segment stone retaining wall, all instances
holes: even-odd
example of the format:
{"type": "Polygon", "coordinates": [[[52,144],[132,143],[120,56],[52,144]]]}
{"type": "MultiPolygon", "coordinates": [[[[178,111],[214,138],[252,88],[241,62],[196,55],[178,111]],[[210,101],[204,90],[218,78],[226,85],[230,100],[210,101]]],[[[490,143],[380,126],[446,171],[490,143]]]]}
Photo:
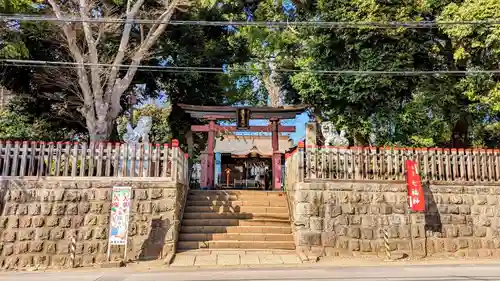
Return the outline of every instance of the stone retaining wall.
{"type": "MultiPolygon", "coordinates": [[[[131,186],[133,190],[127,256],[127,260],[152,259],[161,258],[174,251],[180,223],[180,214],[184,205],[186,188],[182,185],[171,182],[147,181],[149,180],[133,181],[99,178],[101,179],[63,180],[4,180],[1,186],[0,201],[0,269],[63,267],[70,266],[69,245],[71,236],[76,233],[76,266],[85,266],[106,261],[107,246],[111,201],[112,186],[131,186]]],[[[120,260],[123,255],[123,247],[112,247],[111,260],[120,260]]]]}
{"type": "Polygon", "coordinates": [[[433,255],[482,257],[500,256],[500,202],[500,186],[431,185],[424,187],[427,200],[427,213],[407,215],[407,206],[406,183],[382,183],[368,182],[364,183],[328,182],[302,182],[294,185],[288,192],[293,201],[295,235],[297,248],[309,255],[322,256],[377,254],[384,255],[382,230],[388,231],[390,250],[396,253],[410,255],[411,235],[413,239],[414,252],[415,256],[433,255]]]}

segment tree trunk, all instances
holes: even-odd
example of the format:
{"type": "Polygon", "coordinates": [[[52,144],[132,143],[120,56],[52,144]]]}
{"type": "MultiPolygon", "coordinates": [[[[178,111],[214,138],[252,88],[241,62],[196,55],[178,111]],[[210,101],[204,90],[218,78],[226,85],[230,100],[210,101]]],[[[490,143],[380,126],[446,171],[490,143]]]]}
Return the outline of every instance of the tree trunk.
{"type": "Polygon", "coordinates": [[[114,122],[111,120],[103,118],[87,117],[87,125],[89,133],[89,137],[90,141],[97,141],[95,142],[103,141],[107,141],[111,135],[114,126],[114,122]]]}
{"type": "Polygon", "coordinates": [[[462,114],[459,120],[454,124],[451,137],[451,147],[454,148],[468,148],[470,145],[468,134],[469,134],[469,128],[468,117],[466,114],[462,114]]]}

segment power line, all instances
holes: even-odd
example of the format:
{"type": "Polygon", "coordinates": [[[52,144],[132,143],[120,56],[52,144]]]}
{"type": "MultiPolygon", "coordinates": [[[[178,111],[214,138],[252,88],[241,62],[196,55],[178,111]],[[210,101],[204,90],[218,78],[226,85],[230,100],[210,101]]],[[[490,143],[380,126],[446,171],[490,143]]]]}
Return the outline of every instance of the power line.
{"type": "MultiPolygon", "coordinates": [[[[337,70],[293,69],[279,68],[274,71],[284,73],[309,73],[323,75],[376,75],[403,76],[439,75],[457,75],[461,76],[477,74],[500,74],[500,69],[490,70],[417,70],[380,71],[362,70],[337,70]]],[[[227,73],[248,74],[254,71],[259,71],[259,69],[230,69],[225,71],[223,67],[180,66],[159,66],[137,65],[138,71],[164,72],[185,73],[209,73],[222,74],[227,73]]],[[[97,67],[102,68],[110,68],[114,66],[113,64],[103,64],[105,63],[95,64],[89,63],[79,64],[75,62],[52,61],[30,60],[20,60],[4,59],[0,61],[0,65],[4,66],[19,67],[36,67],[59,68],[97,67]]],[[[120,64],[114,67],[127,68],[132,65],[120,64]]]]}
{"type": "MultiPolygon", "coordinates": [[[[401,22],[344,22],[322,21],[215,21],[193,20],[184,21],[182,20],[172,20],[166,23],[170,25],[183,25],[206,26],[255,26],[276,27],[297,26],[327,28],[359,28],[363,27],[382,28],[436,28],[440,26],[471,25],[500,25],[500,20],[495,19],[493,20],[461,21],[423,21],[401,22]]],[[[148,24],[155,24],[162,22],[158,20],[144,19],[134,19],[130,20],[118,18],[94,18],[84,19],[80,17],[69,17],[59,18],[52,16],[37,16],[17,14],[13,15],[0,14],[0,20],[11,21],[34,21],[38,22],[42,21],[55,22],[78,22],[101,23],[113,23],[120,24],[125,23],[148,24]]]]}

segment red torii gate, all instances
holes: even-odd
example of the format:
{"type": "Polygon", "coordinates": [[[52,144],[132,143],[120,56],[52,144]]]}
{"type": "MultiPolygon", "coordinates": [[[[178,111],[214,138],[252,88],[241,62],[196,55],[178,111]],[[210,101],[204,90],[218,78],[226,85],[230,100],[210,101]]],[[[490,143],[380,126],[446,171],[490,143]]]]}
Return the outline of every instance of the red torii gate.
{"type": "Polygon", "coordinates": [[[215,132],[220,131],[236,131],[240,130],[250,132],[272,132],[272,145],[273,153],[272,160],[273,188],[277,189],[281,188],[281,162],[282,154],[279,150],[279,133],[284,132],[295,132],[295,126],[280,126],[280,120],[293,119],[307,108],[306,105],[278,107],[243,107],[221,106],[202,106],[179,104],[180,107],[193,118],[208,120],[210,124],[204,125],[192,125],[190,129],[194,132],[208,132],[208,156],[206,174],[206,187],[214,187],[215,160],[214,149],[215,132]],[[242,110],[246,116],[246,124],[239,124],[239,126],[221,126],[214,123],[218,120],[239,120],[238,115],[242,114],[242,110]],[[268,119],[271,125],[265,126],[248,126],[249,119],[268,119]]]}

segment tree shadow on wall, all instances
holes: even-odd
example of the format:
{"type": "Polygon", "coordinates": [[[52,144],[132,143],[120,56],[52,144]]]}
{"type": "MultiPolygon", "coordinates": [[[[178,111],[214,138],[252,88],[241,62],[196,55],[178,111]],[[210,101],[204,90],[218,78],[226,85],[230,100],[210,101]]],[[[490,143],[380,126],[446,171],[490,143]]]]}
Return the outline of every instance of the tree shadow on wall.
{"type": "Polygon", "coordinates": [[[7,215],[3,213],[7,202],[6,200],[7,190],[8,186],[7,181],[2,181],[1,185],[0,186],[0,216],[7,215]]]}
{"type": "Polygon", "coordinates": [[[438,206],[436,202],[433,194],[430,188],[430,184],[427,180],[427,182],[423,182],[422,186],[426,202],[425,223],[425,231],[428,231],[442,233],[442,224],[438,206]]]}
{"type": "Polygon", "coordinates": [[[148,237],[144,242],[140,253],[138,259],[141,261],[154,260],[162,258],[163,250],[165,243],[165,239],[170,227],[172,227],[169,219],[162,220],[160,219],[153,219],[151,222],[151,229],[149,233],[148,237]]]}

